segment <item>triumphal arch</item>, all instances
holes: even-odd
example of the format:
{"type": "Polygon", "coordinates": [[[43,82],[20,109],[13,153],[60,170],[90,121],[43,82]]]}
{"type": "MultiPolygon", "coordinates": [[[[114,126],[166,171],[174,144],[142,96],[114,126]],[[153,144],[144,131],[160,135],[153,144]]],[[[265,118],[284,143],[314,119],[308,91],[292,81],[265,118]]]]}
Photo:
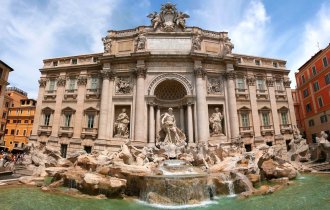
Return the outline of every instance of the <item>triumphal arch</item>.
{"type": "Polygon", "coordinates": [[[125,30],[109,30],[103,39],[104,51],[100,53],[45,59],[41,73],[40,84],[35,122],[31,142],[58,147],[64,155],[68,152],[83,149],[87,151],[109,149],[117,150],[124,142],[129,141],[136,146],[159,146],[165,141],[175,141],[181,146],[203,144],[215,145],[228,144],[239,141],[249,150],[261,143],[276,144],[292,138],[295,121],[288,71],[283,60],[231,53],[234,47],[227,32],[214,32],[195,27],[186,26],[189,15],[178,10],[174,4],[168,3],[162,5],[160,11],[149,14],[151,25],[125,30]]]}

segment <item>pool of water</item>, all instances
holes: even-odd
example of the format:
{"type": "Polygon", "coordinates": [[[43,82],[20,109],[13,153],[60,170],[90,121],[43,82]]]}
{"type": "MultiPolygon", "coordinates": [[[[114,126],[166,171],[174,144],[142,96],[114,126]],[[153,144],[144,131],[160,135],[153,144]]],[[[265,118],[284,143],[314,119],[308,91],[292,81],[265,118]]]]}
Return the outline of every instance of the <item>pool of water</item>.
{"type": "MultiPolygon", "coordinates": [[[[291,210],[295,209],[302,210],[321,210],[330,209],[330,174],[326,175],[304,175],[295,181],[295,184],[270,195],[262,196],[256,196],[245,199],[240,199],[236,197],[222,197],[210,202],[206,202],[203,206],[189,207],[193,210],[236,210],[240,209],[249,210],[257,210],[261,209],[274,210],[291,210]]],[[[19,187],[14,187],[10,188],[6,187],[0,187],[0,209],[3,210],[86,210],[137,210],[145,210],[160,209],[156,206],[148,206],[141,202],[136,201],[132,199],[127,200],[111,199],[103,199],[77,198],[65,195],[48,193],[42,192],[39,188],[19,187]]]]}

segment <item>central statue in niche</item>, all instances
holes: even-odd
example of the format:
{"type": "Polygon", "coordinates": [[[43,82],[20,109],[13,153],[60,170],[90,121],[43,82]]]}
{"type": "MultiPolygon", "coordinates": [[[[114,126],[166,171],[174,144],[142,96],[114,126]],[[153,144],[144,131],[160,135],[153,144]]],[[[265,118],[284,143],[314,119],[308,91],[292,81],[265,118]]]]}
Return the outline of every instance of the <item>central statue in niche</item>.
{"type": "Polygon", "coordinates": [[[184,133],[176,126],[176,121],[175,117],[173,113],[173,109],[169,107],[168,112],[167,112],[161,115],[161,128],[162,128],[159,133],[159,137],[157,141],[157,146],[158,146],[166,151],[166,155],[170,158],[176,158],[180,153],[181,155],[181,150],[185,147],[186,143],[186,137],[184,133]]]}

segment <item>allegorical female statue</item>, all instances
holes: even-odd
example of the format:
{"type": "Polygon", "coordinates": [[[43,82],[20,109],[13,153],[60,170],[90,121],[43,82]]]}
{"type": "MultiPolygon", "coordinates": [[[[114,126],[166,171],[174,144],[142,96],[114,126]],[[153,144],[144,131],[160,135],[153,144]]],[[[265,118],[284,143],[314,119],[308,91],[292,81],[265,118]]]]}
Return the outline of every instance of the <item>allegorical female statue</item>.
{"type": "Polygon", "coordinates": [[[128,126],[130,121],[128,115],[126,113],[126,109],[122,109],[122,111],[118,116],[114,124],[114,131],[115,135],[113,136],[117,137],[128,138],[129,134],[129,130],[128,126]]]}
{"type": "Polygon", "coordinates": [[[223,118],[223,116],[220,111],[219,108],[215,108],[215,112],[213,113],[209,119],[210,126],[211,130],[211,136],[220,136],[218,135],[222,134],[222,127],[221,122],[223,118]]]}

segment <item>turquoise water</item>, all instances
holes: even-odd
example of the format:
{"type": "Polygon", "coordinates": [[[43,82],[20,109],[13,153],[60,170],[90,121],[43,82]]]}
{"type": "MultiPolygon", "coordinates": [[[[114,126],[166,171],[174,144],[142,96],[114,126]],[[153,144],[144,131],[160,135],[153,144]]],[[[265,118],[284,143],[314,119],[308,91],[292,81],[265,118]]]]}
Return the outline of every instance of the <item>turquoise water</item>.
{"type": "MultiPolygon", "coordinates": [[[[236,210],[240,209],[249,210],[257,210],[261,209],[272,210],[289,210],[293,209],[304,210],[323,210],[330,209],[330,175],[306,175],[296,180],[295,184],[270,195],[251,197],[247,199],[241,199],[234,197],[222,197],[203,206],[195,207],[189,209],[196,210],[236,210]]],[[[109,210],[136,210],[147,209],[145,210],[157,209],[156,207],[148,206],[142,203],[132,200],[101,199],[103,200],[84,198],[77,198],[65,195],[46,193],[37,188],[31,188],[25,187],[19,188],[15,187],[11,188],[0,187],[0,210],[100,210],[104,209],[109,210]]]]}

